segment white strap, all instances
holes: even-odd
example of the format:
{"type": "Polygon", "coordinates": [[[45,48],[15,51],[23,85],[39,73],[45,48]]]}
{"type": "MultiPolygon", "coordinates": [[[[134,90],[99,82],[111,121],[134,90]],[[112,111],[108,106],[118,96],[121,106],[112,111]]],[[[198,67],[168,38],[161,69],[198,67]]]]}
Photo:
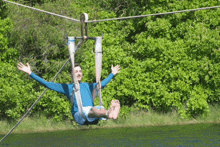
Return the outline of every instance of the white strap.
{"type": "Polygon", "coordinates": [[[85,119],[87,118],[85,116],[82,109],[83,107],[81,98],[80,87],[78,80],[76,78],[74,70],[74,57],[76,48],[75,43],[75,37],[68,37],[68,46],[71,59],[72,71],[72,78],[74,82],[74,87],[71,99],[72,104],[74,101],[73,102],[74,98],[74,93],[76,97],[76,101],[78,106],[78,110],[81,116],[85,119]]]}
{"type": "Polygon", "coordinates": [[[102,98],[101,93],[101,80],[100,82],[101,78],[102,62],[102,37],[96,37],[95,48],[95,54],[96,70],[96,81],[97,85],[94,91],[93,92],[93,100],[98,94],[99,96],[100,107],[101,106],[103,106],[102,98]]]}

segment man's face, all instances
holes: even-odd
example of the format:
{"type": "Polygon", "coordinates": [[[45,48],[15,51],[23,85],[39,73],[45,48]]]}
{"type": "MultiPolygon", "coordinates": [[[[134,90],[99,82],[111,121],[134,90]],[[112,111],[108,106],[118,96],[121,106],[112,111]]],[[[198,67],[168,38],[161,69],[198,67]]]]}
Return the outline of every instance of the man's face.
{"type": "Polygon", "coordinates": [[[82,77],[83,77],[81,67],[80,66],[76,66],[74,69],[75,75],[78,81],[81,81],[82,77]]]}

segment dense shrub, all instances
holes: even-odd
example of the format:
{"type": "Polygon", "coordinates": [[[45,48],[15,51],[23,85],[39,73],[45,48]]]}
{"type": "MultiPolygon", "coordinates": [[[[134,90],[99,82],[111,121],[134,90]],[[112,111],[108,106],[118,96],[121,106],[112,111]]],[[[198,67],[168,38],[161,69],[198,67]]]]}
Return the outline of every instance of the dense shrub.
{"type": "MultiPolygon", "coordinates": [[[[120,21],[112,21],[89,24],[89,36],[100,36],[104,32],[103,48],[102,80],[111,72],[111,65],[121,64],[121,73],[116,76],[102,91],[103,99],[106,107],[108,107],[112,99],[119,99],[121,103],[126,109],[121,109],[124,111],[129,107],[141,109],[147,109],[152,108],[158,111],[167,112],[174,109],[184,118],[194,117],[201,115],[207,115],[209,111],[209,104],[219,102],[220,89],[219,88],[219,72],[220,67],[219,63],[220,55],[219,48],[220,42],[219,29],[220,19],[219,15],[220,9],[195,11],[169,15],[157,16],[120,21]]],[[[7,50],[7,54],[1,57],[1,63],[3,76],[0,78],[5,84],[0,85],[2,90],[2,106],[7,100],[8,108],[1,109],[1,115],[5,117],[16,118],[24,112],[31,102],[33,102],[44,88],[37,83],[28,78],[16,70],[15,65],[20,59],[23,62],[30,62],[34,72],[49,82],[69,56],[64,37],[66,33],[72,36],[80,36],[80,24],[38,12],[10,5],[8,15],[15,27],[10,31],[12,35],[7,36],[7,33],[3,33],[10,41],[3,43],[5,45],[4,52],[7,50]],[[8,67],[13,74],[4,71],[9,71],[8,67]],[[12,83],[7,81],[10,79],[12,83]],[[24,102],[27,98],[28,102],[24,102]],[[2,78],[5,76],[9,78],[2,78]]],[[[69,2],[70,1],[35,1],[34,6],[49,11],[79,19],[81,13],[87,12],[90,19],[101,19],[125,16],[150,14],[212,6],[216,6],[220,4],[218,1],[185,0],[133,1],[121,1],[108,0],[97,3],[93,0],[69,2]]],[[[71,118],[69,102],[61,95],[49,90],[44,97],[34,109],[32,113],[42,112],[49,117],[54,117],[58,120],[71,118]]],[[[80,49],[76,57],[76,61],[81,63],[83,70],[84,77],[83,81],[90,82],[95,82],[95,70],[94,41],[89,39],[80,49]]],[[[65,67],[65,69],[55,82],[64,83],[72,82],[65,67]]],[[[121,112],[124,116],[126,112],[121,112]]]]}

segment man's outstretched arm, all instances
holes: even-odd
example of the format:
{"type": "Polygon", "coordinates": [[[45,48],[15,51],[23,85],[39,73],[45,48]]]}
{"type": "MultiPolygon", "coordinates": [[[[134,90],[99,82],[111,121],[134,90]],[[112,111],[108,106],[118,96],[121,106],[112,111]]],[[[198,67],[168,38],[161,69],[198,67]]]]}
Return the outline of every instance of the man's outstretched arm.
{"type": "Polygon", "coordinates": [[[37,81],[41,84],[50,89],[60,93],[65,94],[68,98],[69,94],[69,91],[68,84],[62,84],[51,82],[46,81],[42,78],[38,76],[33,73],[32,73],[30,65],[27,62],[27,66],[20,62],[17,67],[20,70],[26,73],[32,78],[37,81]]]}
{"type": "Polygon", "coordinates": [[[110,82],[113,77],[114,76],[119,73],[120,73],[120,69],[121,69],[119,65],[116,65],[114,68],[112,64],[111,69],[112,71],[110,75],[105,79],[101,82],[101,88],[103,88],[110,82]]]}

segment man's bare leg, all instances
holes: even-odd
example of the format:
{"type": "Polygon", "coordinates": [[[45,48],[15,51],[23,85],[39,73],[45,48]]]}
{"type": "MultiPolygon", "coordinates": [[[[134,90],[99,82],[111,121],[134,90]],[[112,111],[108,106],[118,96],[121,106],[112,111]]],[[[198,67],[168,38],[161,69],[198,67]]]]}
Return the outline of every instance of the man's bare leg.
{"type": "Polygon", "coordinates": [[[90,111],[88,116],[90,117],[88,118],[94,118],[92,117],[100,118],[104,117],[105,118],[112,119],[113,117],[113,105],[112,107],[113,102],[112,100],[112,102],[109,110],[107,110],[103,108],[102,107],[99,111],[96,107],[93,107],[90,111]]]}
{"type": "Polygon", "coordinates": [[[106,115],[108,111],[104,109],[100,109],[99,111],[96,107],[93,107],[90,111],[88,116],[90,117],[88,118],[95,118],[93,117],[99,118],[103,117],[106,118],[107,116],[106,115]]]}

